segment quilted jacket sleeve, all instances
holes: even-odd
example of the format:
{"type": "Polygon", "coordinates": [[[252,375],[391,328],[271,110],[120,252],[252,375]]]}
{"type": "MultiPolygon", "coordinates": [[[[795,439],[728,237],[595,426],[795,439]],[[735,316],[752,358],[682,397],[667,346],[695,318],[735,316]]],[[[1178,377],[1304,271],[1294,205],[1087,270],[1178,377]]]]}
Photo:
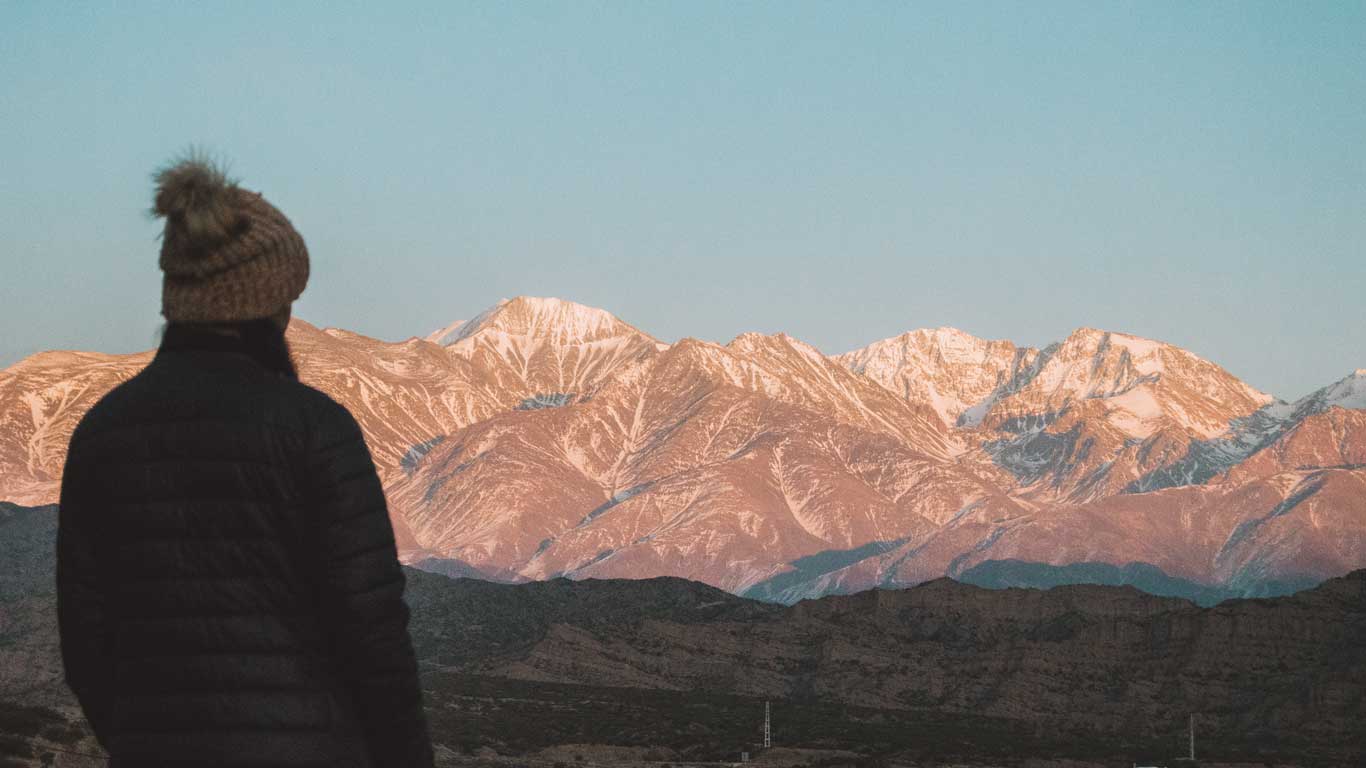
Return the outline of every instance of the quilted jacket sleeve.
{"type": "Polygon", "coordinates": [[[340,406],[332,405],[313,437],[309,461],[311,495],[319,519],[322,565],[319,589],[324,628],[332,637],[340,672],[354,702],[373,764],[406,768],[433,765],[433,756],[425,719],[415,656],[408,630],[409,611],[403,599],[405,577],[399,564],[386,502],[373,462],[355,419],[340,406]]]}
{"type": "Polygon", "coordinates": [[[90,467],[80,446],[78,429],[71,442],[63,475],[59,502],[57,548],[57,601],[60,642],[66,681],[78,700],[99,741],[108,749],[108,720],[112,698],[111,692],[112,662],[110,655],[110,632],[106,599],[103,593],[96,554],[100,537],[94,530],[96,511],[89,473],[90,467]]]}

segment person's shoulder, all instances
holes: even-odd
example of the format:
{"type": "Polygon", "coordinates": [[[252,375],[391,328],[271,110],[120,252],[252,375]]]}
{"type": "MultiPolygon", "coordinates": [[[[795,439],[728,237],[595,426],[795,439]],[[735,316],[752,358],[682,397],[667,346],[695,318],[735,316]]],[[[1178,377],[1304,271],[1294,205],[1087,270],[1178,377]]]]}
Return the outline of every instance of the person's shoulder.
{"type": "Polygon", "coordinates": [[[293,419],[298,419],[301,427],[310,432],[328,434],[360,434],[359,426],[348,409],[323,391],[297,380],[280,378],[277,393],[281,402],[293,419]]]}
{"type": "Polygon", "coordinates": [[[306,410],[309,415],[320,418],[345,420],[351,418],[349,411],[340,403],[325,392],[301,381],[290,379],[279,379],[279,385],[283,398],[306,410]]]}
{"type": "Polygon", "coordinates": [[[117,384],[98,399],[81,417],[74,428],[69,442],[73,446],[102,432],[115,427],[130,409],[145,376],[145,368],[128,379],[117,384]]]}

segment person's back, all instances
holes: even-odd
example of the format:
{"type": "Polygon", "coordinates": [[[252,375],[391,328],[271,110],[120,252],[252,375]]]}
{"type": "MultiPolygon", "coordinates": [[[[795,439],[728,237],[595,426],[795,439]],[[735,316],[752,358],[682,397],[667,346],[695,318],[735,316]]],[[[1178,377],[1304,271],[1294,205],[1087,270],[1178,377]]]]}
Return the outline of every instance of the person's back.
{"type": "Polygon", "coordinates": [[[203,164],[189,163],[163,173],[157,211],[169,219],[161,266],[168,272],[162,311],[170,322],[156,357],[146,369],[108,394],[84,418],[71,438],[59,510],[58,569],[59,616],[67,678],[115,766],[430,766],[432,761],[402,594],[404,584],[381,488],[359,428],[342,406],[296,380],[282,334],[289,306],[307,280],[307,251],[289,223],[257,195],[236,189],[203,164]]]}

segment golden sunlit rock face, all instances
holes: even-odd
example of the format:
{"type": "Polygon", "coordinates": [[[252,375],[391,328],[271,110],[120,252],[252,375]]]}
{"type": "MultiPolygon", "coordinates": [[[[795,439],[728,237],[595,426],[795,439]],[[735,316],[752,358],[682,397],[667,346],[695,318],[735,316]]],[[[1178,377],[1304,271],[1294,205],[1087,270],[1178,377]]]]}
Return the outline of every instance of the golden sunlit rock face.
{"type": "MultiPolygon", "coordinates": [[[[1087,328],[1041,350],[979,339],[953,329],[915,331],[835,357],[785,335],[744,334],[724,345],[687,338],[667,345],[604,311],[556,299],[517,298],[423,338],[391,343],[295,320],[288,335],[304,380],[346,405],[360,422],[384,480],[400,548],[407,561],[497,579],[678,576],[783,601],[954,576],[985,562],[1151,564],[1173,577],[1250,592],[1267,581],[1310,582],[1366,566],[1366,375],[1361,370],[1296,403],[1283,403],[1250,387],[1213,363],[1161,342],[1087,328]]],[[[82,414],[103,394],[147,365],[151,353],[124,356],[47,351],[0,372],[0,499],[31,505],[56,501],[67,439],[82,414]]]]}

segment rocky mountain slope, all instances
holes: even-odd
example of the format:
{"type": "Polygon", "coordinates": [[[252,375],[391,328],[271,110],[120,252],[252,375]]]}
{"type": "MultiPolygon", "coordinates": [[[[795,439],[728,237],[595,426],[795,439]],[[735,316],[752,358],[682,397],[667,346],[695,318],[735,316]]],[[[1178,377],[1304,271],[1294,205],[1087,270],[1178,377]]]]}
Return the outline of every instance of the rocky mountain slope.
{"type": "Polygon", "coordinates": [[[981,445],[1032,496],[1084,501],[1107,496],[1164,470],[1189,451],[1192,443],[1225,435],[1232,425],[1271,403],[1272,398],[1247,386],[1219,367],[1177,347],[1127,335],[1084,328],[1045,349],[1018,348],[1006,341],[983,341],[951,329],[910,333],[839,357],[844,363],[913,401],[933,406],[947,423],[974,430],[981,445]]]}
{"type": "Polygon", "coordinates": [[[105,393],[143,368],[151,359],[150,353],[123,356],[59,351],[33,355],[0,372],[0,499],[23,504],[51,503],[56,500],[68,442],[78,421],[105,393]]]}
{"type": "MultiPolygon", "coordinates": [[[[753,747],[763,700],[774,702],[775,737],[780,745],[911,755],[930,761],[1072,757],[1125,762],[1169,756],[1181,747],[1188,715],[1196,713],[1202,754],[1226,760],[1349,766],[1366,757],[1366,741],[1359,726],[1366,692],[1366,571],[1358,571],[1286,598],[1227,601],[1211,609],[1122,587],[1068,586],[1048,590],[988,590],[940,578],[913,588],[828,597],[787,607],[740,598],[707,585],[677,579],[552,581],[508,585],[409,571],[409,599],[435,740],[447,750],[471,752],[484,746],[515,755],[558,744],[597,743],[663,748],[693,759],[720,759],[753,747]]],[[[51,585],[54,510],[4,507],[0,509],[0,558],[19,567],[0,573],[0,715],[34,726],[12,750],[59,744],[82,752],[92,749],[60,680],[51,585]]]]}
{"type": "MultiPolygon", "coordinates": [[[[355,412],[381,471],[405,558],[441,571],[511,581],[551,578],[677,576],[756,596],[786,601],[877,586],[908,585],[996,562],[1142,564],[1224,595],[1289,590],[1366,565],[1366,372],[1359,371],[1295,403],[1278,402],[1196,355],[1168,344],[1085,327],[1040,350],[976,338],[953,329],[914,331],[834,358],[788,335],[744,334],[724,345],[690,338],[667,345],[606,312],[559,299],[512,299],[426,336],[393,343],[295,321],[288,332],[303,378],[355,412]]],[[[51,351],[0,371],[0,498],[31,504],[55,502],[66,441],[79,416],[104,392],[145,365],[149,357],[51,351]]]]}

